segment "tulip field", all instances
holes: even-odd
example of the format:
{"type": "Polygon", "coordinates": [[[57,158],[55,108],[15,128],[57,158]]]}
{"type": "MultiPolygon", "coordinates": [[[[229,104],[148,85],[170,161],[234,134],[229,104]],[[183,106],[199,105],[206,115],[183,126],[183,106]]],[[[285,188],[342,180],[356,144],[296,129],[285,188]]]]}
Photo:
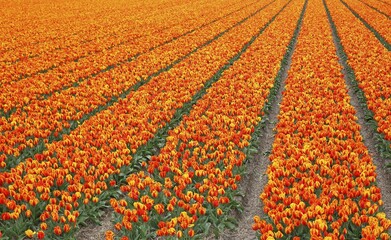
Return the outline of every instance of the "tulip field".
{"type": "Polygon", "coordinates": [[[391,182],[378,184],[391,176],[391,0],[107,0],[1,1],[0,38],[0,239],[85,239],[78,233],[83,229],[99,225],[107,215],[111,225],[97,238],[91,230],[91,239],[229,239],[230,233],[243,239],[347,239],[391,239],[391,182]],[[255,209],[248,227],[251,234],[241,235],[237,227],[244,209],[245,187],[256,183],[246,182],[250,164],[267,164],[267,170],[257,175],[268,177],[256,199],[246,199],[259,202],[262,207],[255,209]],[[265,141],[265,128],[273,128],[273,142],[265,141]],[[270,152],[260,152],[260,144],[270,145],[270,152]],[[272,109],[277,109],[276,121],[271,120],[272,109]],[[260,163],[261,154],[267,155],[268,161],[260,163]],[[380,176],[378,170],[382,169],[386,176],[380,176]]]}

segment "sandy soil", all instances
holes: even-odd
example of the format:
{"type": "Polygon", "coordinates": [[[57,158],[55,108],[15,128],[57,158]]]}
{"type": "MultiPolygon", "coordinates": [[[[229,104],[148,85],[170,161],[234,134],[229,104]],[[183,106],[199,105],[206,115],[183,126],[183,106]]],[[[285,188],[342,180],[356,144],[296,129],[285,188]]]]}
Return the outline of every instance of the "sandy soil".
{"type": "Polygon", "coordinates": [[[105,232],[109,230],[115,231],[113,229],[112,216],[113,212],[111,208],[108,208],[100,220],[101,224],[102,225],[98,225],[91,223],[86,226],[81,228],[75,237],[78,240],[104,240],[105,238],[105,232]]]}

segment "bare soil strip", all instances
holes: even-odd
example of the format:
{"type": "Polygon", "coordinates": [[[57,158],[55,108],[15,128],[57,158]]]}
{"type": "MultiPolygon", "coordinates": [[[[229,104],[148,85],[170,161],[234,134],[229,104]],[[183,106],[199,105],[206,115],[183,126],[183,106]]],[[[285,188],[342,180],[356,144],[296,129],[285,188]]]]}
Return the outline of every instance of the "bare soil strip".
{"type": "Polygon", "coordinates": [[[113,211],[109,207],[109,209],[105,211],[100,220],[100,225],[97,225],[93,223],[88,224],[86,227],[82,227],[80,231],[76,234],[75,239],[80,240],[101,240],[105,239],[105,232],[109,230],[113,230],[113,226],[112,219],[113,211]]]}

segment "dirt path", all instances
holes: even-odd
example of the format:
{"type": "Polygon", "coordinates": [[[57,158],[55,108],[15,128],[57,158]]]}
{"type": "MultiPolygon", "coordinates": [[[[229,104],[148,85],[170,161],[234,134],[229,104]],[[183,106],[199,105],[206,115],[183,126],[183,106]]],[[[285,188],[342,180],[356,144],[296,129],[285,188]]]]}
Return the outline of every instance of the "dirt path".
{"type": "Polygon", "coordinates": [[[76,240],[104,240],[105,238],[105,232],[109,230],[113,230],[113,225],[112,220],[113,210],[112,208],[108,208],[103,215],[100,220],[101,225],[97,225],[93,223],[91,223],[86,226],[81,228],[77,233],[75,237],[76,240]]]}

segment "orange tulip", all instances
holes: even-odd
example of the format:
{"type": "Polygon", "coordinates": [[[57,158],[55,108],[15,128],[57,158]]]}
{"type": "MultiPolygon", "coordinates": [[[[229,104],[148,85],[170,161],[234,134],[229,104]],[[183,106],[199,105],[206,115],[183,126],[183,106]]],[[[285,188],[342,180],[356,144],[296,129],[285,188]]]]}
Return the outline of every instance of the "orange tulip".
{"type": "Polygon", "coordinates": [[[53,231],[54,233],[54,234],[58,235],[58,236],[62,234],[62,230],[60,226],[55,226],[53,231]]]}

